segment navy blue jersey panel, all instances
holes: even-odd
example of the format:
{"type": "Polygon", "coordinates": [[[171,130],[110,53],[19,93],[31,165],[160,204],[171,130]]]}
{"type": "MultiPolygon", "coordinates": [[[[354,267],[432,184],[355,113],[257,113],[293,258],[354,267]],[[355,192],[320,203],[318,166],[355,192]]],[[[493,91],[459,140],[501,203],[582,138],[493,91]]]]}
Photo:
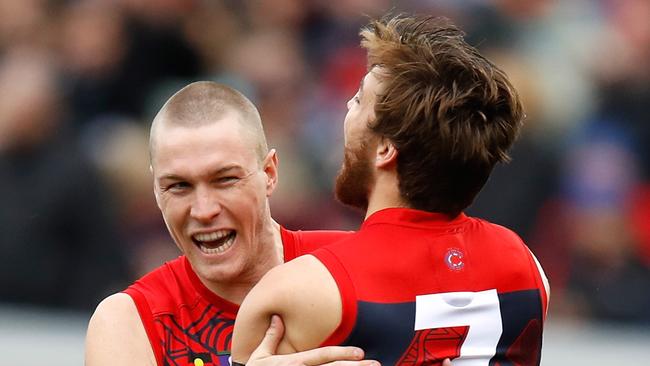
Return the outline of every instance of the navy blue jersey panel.
{"type": "Polygon", "coordinates": [[[415,302],[385,304],[359,301],[357,321],[353,330],[344,344],[361,347],[366,352],[366,358],[379,360],[383,365],[395,365],[410,344],[414,334],[415,314],[415,302]]]}
{"type": "Polygon", "coordinates": [[[540,294],[538,290],[525,290],[499,294],[500,309],[502,320],[503,332],[497,346],[497,352],[490,362],[490,366],[496,365],[503,366],[515,365],[528,366],[539,365],[541,358],[543,319],[540,294]]]}

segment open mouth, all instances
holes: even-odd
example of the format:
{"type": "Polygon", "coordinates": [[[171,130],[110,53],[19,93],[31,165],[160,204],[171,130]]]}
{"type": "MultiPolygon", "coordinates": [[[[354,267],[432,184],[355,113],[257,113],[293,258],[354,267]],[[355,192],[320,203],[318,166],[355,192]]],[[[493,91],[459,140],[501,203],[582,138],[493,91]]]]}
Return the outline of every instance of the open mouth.
{"type": "Polygon", "coordinates": [[[192,240],[203,253],[208,254],[216,254],[223,253],[233,245],[237,234],[235,230],[218,230],[218,231],[207,233],[201,233],[192,235],[192,240]]]}

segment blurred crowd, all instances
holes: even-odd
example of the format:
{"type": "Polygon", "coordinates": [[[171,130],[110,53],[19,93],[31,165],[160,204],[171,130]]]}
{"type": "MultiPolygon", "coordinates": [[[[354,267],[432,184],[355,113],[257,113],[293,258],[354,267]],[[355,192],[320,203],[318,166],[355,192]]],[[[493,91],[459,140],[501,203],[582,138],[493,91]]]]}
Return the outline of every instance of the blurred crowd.
{"type": "Polygon", "coordinates": [[[119,290],[139,276],[178,253],[166,230],[154,201],[148,163],[148,126],[154,114],[174,91],[194,80],[213,80],[229,84],[249,96],[260,109],[270,145],[279,151],[281,184],[271,200],[274,218],[290,229],[355,229],[362,220],[360,213],[346,209],[334,201],[331,187],[342,157],[342,123],[347,99],[353,96],[366,69],[364,50],[359,48],[358,29],[372,17],[391,11],[447,16],[467,32],[467,39],[507,72],[522,95],[528,113],[525,128],[512,153],[513,163],[499,167],[468,213],[511,227],[525,239],[545,268],[552,286],[551,317],[650,324],[650,124],[645,110],[650,103],[650,2],[646,0],[241,0],[0,0],[0,193],[0,302],[89,310],[105,295],[119,290]]]}

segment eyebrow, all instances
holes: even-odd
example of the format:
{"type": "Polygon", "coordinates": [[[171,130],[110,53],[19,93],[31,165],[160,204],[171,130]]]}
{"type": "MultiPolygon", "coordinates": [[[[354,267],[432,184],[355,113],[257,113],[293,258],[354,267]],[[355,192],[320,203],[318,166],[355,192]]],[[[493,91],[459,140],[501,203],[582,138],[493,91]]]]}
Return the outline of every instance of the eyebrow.
{"type": "MultiPolygon", "coordinates": [[[[234,170],[240,170],[245,171],[241,166],[235,164],[231,164],[215,170],[210,172],[206,175],[213,176],[222,175],[234,170]]],[[[183,177],[172,173],[170,174],[165,174],[156,179],[160,181],[165,180],[172,180],[176,181],[187,180],[183,177]]]]}

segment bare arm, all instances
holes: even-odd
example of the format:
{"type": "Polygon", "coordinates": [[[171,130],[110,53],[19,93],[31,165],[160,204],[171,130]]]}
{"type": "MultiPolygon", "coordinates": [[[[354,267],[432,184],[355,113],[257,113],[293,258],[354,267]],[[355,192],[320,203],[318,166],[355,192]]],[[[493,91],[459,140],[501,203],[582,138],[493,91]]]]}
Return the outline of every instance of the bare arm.
{"type": "Polygon", "coordinates": [[[278,353],[284,354],[307,350],[317,347],[336,329],[341,319],[341,302],[337,285],[322,263],[312,256],[307,255],[275,268],[268,272],[247,296],[240,308],[235,325],[232,347],[233,360],[240,363],[246,363],[254,350],[261,343],[273,314],[279,315],[284,322],[285,333],[278,347],[278,353]]]}
{"type": "MultiPolygon", "coordinates": [[[[284,326],[279,316],[274,315],[261,343],[251,355],[246,366],[270,366],[293,365],[310,365],[333,366],[379,366],[378,362],[371,360],[363,360],[364,351],[356,347],[341,347],[333,346],[314,349],[297,353],[285,355],[276,355],[277,347],[282,338],[284,331],[284,326]]],[[[443,366],[451,366],[444,363],[443,366]]]]}
{"type": "Polygon", "coordinates": [[[110,296],[102,301],[98,306],[90,320],[86,337],[85,366],[101,366],[134,364],[135,365],[156,365],[155,357],[135,305],[130,296],[122,293],[118,293],[110,296]]]}
{"type": "MultiPolygon", "coordinates": [[[[253,366],[307,365],[338,366],[380,366],[379,362],[372,360],[363,360],[363,351],[356,347],[327,347],[317,348],[336,328],[341,321],[342,307],[337,285],[320,261],[312,256],[304,256],[271,270],[246,297],[238,313],[233,337],[232,358],[233,362],[253,366]]],[[[445,359],[442,366],[452,366],[449,359],[445,359]]]]}

